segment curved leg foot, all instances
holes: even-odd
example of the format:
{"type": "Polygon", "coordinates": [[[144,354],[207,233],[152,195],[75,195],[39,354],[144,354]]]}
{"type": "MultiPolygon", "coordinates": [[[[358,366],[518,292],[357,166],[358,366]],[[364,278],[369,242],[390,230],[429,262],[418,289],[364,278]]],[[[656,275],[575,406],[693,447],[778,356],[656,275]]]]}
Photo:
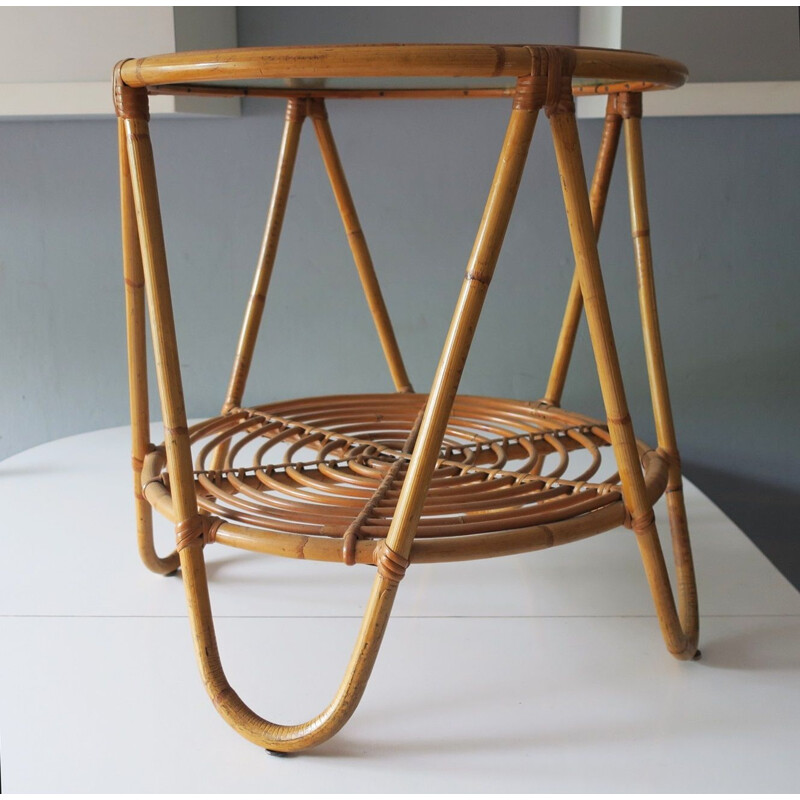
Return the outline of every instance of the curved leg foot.
{"type": "Polygon", "coordinates": [[[174,551],[165,557],[159,556],[155,550],[152,525],[152,508],[144,497],[136,497],[137,529],[137,542],[139,555],[144,565],[152,572],[167,576],[172,576],[177,574],[180,564],[178,554],[174,551]]]}
{"type": "Polygon", "coordinates": [[[682,487],[682,480],[658,316],[650,236],[650,224],[647,206],[641,124],[642,107],[641,94],[626,92],[619,95],[617,104],[624,121],[631,227],[636,267],[640,311],[654,420],[660,451],[669,462],[669,475],[666,496],[674,559],[677,576],[677,610],[654,525],[646,546],[640,546],[660,622],[668,648],[678,659],[696,658],[698,635],[698,605],[694,571],[682,487]]]}
{"type": "Polygon", "coordinates": [[[351,716],[361,699],[377,655],[390,614],[398,583],[380,571],[376,576],[355,646],[340,687],[330,704],[321,714],[306,722],[293,725],[278,724],[260,717],[243,702],[227,681],[221,663],[215,638],[202,547],[199,543],[194,543],[179,551],[196,653],[205,687],[217,710],[229,725],[241,735],[276,756],[299,751],[322,743],[338,732],[351,716]]]}
{"type": "Polygon", "coordinates": [[[698,601],[692,555],[679,474],[677,485],[667,486],[667,500],[674,561],[676,569],[678,602],[677,609],[655,524],[651,523],[646,529],[636,534],[645,569],[665,642],[670,653],[680,660],[698,660],[701,652],[697,649],[699,630],[698,601]]]}

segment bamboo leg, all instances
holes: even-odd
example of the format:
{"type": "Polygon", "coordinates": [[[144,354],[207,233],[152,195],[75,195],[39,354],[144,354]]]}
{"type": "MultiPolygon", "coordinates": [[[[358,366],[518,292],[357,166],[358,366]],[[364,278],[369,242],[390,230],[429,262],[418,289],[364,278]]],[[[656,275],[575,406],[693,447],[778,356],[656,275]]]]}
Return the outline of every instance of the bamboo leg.
{"type": "Polygon", "coordinates": [[[197,510],[190,447],[179,365],[172,307],[152,152],[146,119],[129,118],[124,120],[131,177],[144,269],[145,281],[165,435],[165,446],[170,477],[170,487],[177,523],[182,524],[197,517],[197,510]]]}
{"type": "MultiPolygon", "coordinates": [[[[590,205],[595,235],[599,238],[605,206],[620,134],[621,120],[616,108],[616,95],[609,95],[605,120],[590,192],[590,205]]],[[[549,405],[560,405],[565,383],[583,308],[579,277],[576,269],[573,276],[567,303],[544,400],[549,405]]]]}
{"type": "Polygon", "coordinates": [[[611,439],[620,472],[623,495],[642,558],[664,638],[670,653],[681,659],[690,659],[696,654],[696,641],[691,631],[684,632],[678,617],[655,525],[652,507],[647,497],[624,390],[600,267],[573,106],[566,100],[552,111],[550,118],[573,249],[603,396],[611,439]]]}
{"type": "Polygon", "coordinates": [[[343,681],[333,701],[321,715],[301,725],[283,726],[266,721],[255,714],[244,704],[225,679],[215,640],[202,552],[197,542],[180,551],[193,625],[196,651],[207,689],[221,715],[240,733],[251,741],[276,751],[295,751],[320,743],[336,733],[352,714],[363,693],[377,654],[389,617],[399,581],[403,576],[421,507],[477,319],[497,258],[510,215],[539,107],[517,108],[515,104],[497,170],[459,300],[422,425],[424,443],[415,450],[401,496],[400,505],[386,542],[378,550],[377,562],[378,570],[355,647],[343,681]]]}
{"type": "Polygon", "coordinates": [[[223,672],[215,637],[203,552],[205,521],[197,512],[190,450],[184,405],[154,165],[147,121],[147,93],[126,87],[117,80],[118,114],[123,118],[145,277],[165,431],[165,441],[172,499],[177,522],[178,547],[196,653],[205,686],[218,711],[233,728],[254,743],[274,751],[295,751],[320,743],[336,733],[352,714],[364,690],[384,633],[400,577],[390,558],[378,563],[378,570],[355,647],[343,681],[331,704],[320,715],[300,725],[279,725],[263,719],[249,709],[230,686],[223,672]]]}
{"type": "Polygon", "coordinates": [[[407,374],[375,272],[373,264],[346,179],[329,123],[323,100],[310,100],[308,114],[312,119],[323,159],[341,216],[352,253],[381,344],[397,392],[409,392],[413,390],[407,374]]]}
{"type": "Polygon", "coordinates": [[[624,119],[631,225],[637,271],[637,280],[646,358],[658,445],[668,458],[669,474],[666,494],[678,588],[679,614],[683,628],[690,639],[697,640],[699,626],[697,592],[682,487],[680,460],[674,427],[659,325],[651,249],[641,129],[641,95],[620,95],[624,119]]]}
{"type": "Polygon", "coordinates": [[[362,696],[378,653],[396,594],[397,580],[381,572],[376,575],[352,655],[339,689],[330,704],[322,713],[305,723],[294,725],[280,725],[261,718],[246,705],[231,687],[223,672],[215,637],[202,549],[198,546],[190,546],[181,552],[182,567],[193,628],[195,649],[205,686],[219,713],[237,732],[255,744],[276,752],[294,752],[322,743],[339,731],[355,710],[362,696]]]}
{"type": "Polygon", "coordinates": [[[138,550],[143,563],[153,572],[167,574],[175,571],[180,563],[175,551],[163,559],[156,552],[153,539],[152,508],[142,494],[141,473],[144,457],[151,447],[147,376],[145,328],[144,279],[131,186],[123,121],[118,122],[123,260],[125,294],[129,382],[132,431],[132,459],[138,550]]]}
{"type": "Polygon", "coordinates": [[[460,379],[487,290],[494,271],[519,186],[539,108],[533,100],[533,89],[538,78],[519,79],[514,105],[487,202],[425,410],[420,430],[387,537],[386,550],[404,560],[408,559],[416,530],[460,379]]]}

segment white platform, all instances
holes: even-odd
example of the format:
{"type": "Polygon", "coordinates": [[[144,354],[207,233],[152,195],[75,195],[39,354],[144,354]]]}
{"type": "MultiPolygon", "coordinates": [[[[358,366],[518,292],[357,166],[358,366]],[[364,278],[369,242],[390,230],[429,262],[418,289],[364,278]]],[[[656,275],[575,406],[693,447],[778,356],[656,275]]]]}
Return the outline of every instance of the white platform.
{"type": "MultiPolygon", "coordinates": [[[[0,464],[0,503],[3,513],[0,597],[0,764],[5,792],[418,792],[791,792],[800,790],[800,596],[723,513],[691,485],[685,492],[695,549],[701,605],[701,662],[674,661],[663,647],[635,544],[625,530],[548,551],[465,564],[412,566],[403,584],[370,685],[354,717],[337,737],[305,755],[276,759],[240,738],[217,716],[202,687],[193,658],[180,578],[154,576],[138,563],[133,528],[128,429],[118,428],[64,439],[27,451],[0,464]]],[[[278,559],[212,546],[206,550],[222,658],[232,684],[254,709],[277,722],[298,722],[326,706],[346,665],[372,578],[372,569],[278,559]]],[[[172,535],[163,522],[158,531],[165,550],[172,535]]]]}

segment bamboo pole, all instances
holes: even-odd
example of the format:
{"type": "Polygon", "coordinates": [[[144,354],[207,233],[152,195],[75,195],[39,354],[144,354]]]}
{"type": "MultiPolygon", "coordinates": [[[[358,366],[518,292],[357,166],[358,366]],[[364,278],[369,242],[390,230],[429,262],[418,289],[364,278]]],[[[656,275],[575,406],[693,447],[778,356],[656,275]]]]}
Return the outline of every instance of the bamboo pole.
{"type": "Polygon", "coordinates": [[[298,725],[279,725],[261,718],[249,709],[230,686],[223,671],[216,642],[203,553],[204,527],[202,518],[198,515],[188,431],[182,391],[179,362],[152,150],[147,123],[146,95],[138,94],[129,101],[132,111],[122,108],[145,277],[165,430],[165,446],[173,509],[179,541],[179,553],[196,654],[205,686],[220,714],[240,733],[251,741],[272,750],[284,752],[303,749],[323,741],[336,733],[352,714],[363,692],[378,651],[395,596],[398,580],[389,567],[379,565],[353,654],[340,689],[326,710],[308,722],[298,725]]]}
{"type": "Polygon", "coordinates": [[[514,105],[484,212],[425,410],[419,435],[386,540],[387,547],[403,558],[408,558],[459,382],[488,287],[494,271],[518,190],[540,105],[533,102],[533,92],[537,78],[519,80],[514,105]]]}
{"type": "Polygon", "coordinates": [[[577,127],[571,101],[563,104],[551,112],[550,119],[573,249],[603,396],[613,448],[619,468],[623,494],[655,604],[663,636],[669,651],[679,659],[690,659],[696,654],[696,642],[681,629],[653,516],[652,506],[647,495],[626,400],[601,271],[584,173],[577,127]]]}
{"type": "Polygon", "coordinates": [[[145,328],[144,278],[134,205],[123,121],[119,119],[118,126],[123,263],[125,294],[129,389],[132,430],[132,462],[138,550],[143,563],[152,571],[161,574],[172,573],[178,568],[179,560],[176,552],[161,558],[156,552],[153,539],[152,508],[142,493],[141,475],[144,458],[151,448],[145,328]]]}
{"type": "Polygon", "coordinates": [[[291,185],[301,131],[305,116],[305,103],[291,97],[287,103],[284,127],[275,178],[253,284],[248,302],[224,405],[223,412],[241,404],[262,317],[267,293],[274,265],[291,185]]]}
{"type": "MultiPolygon", "coordinates": [[[[621,119],[616,108],[616,95],[609,95],[604,125],[590,192],[590,205],[595,235],[599,238],[613,167],[616,156],[620,133],[621,119]]],[[[560,405],[565,383],[583,308],[577,268],[574,272],[564,316],[545,395],[543,399],[549,405],[560,405]]]]}
{"type": "Polygon", "coordinates": [[[193,519],[197,514],[192,465],[170,291],[152,151],[146,119],[129,118],[124,120],[133,191],[145,277],[145,282],[164,425],[166,449],[171,491],[177,522],[181,522],[193,519]]]}
{"type": "Polygon", "coordinates": [[[182,567],[193,630],[195,650],[204,684],[218,712],[238,733],[254,743],[274,752],[294,752],[319,744],[333,736],[347,722],[361,699],[376,659],[391,611],[398,584],[380,572],[376,575],[355,645],[342,682],[330,705],[320,714],[304,723],[293,725],[280,725],[261,718],[247,706],[229,684],[224,674],[216,641],[208,592],[208,585],[202,551],[199,547],[190,546],[181,551],[182,567]]]}
{"type": "Polygon", "coordinates": [[[699,625],[697,591],[683,495],[680,461],[674,427],[658,316],[653,268],[641,128],[641,96],[622,95],[623,104],[631,227],[636,265],[639,300],[648,375],[658,444],[668,457],[669,471],[667,490],[667,503],[677,577],[680,620],[688,638],[696,643],[699,625]]]}
{"type": "Polygon", "coordinates": [[[323,99],[309,100],[309,115],[312,119],[323,159],[367,301],[395,387],[398,392],[413,392],[412,386],[407,374],[375,272],[372,260],[347,182],[328,119],[323,99]]]}
{"type": "MultiPolygon", "coordinates": [[[[254,278],[244,317],[225,400],[222,409],[223,413],[241,405],[251,365],[277,252],[294,170],[302,126],[306,116],[305,102],[289,97],[286,108],[285,121],[272,192],[254,278]]],[[[222,469],[227,455],[227,447],[225,443],[216,450],[213,463],[215,469],[222,469]]]]}
{"type": "MultiPolygon", "coordinates": [[[[122,79],[131,87],[214,80],[215,82],[257,78],[283,79],[368,77],[485,78],[512,77],[530,74],[532,56],[546,48],[526,45],[464,44],[394,44],[376,44],[242,48],[173,53],[123,62],[121,70],[122,79]]],[[[556,48],[573,59],[576,77],[592,79],[583,91],[588,94],[618,92],[639,84],[644,88],[680,87],[687,78],[686,67],[681,63],[654,55],[606,49],[561,47],[556,48]]]]}
{"type": "Polygon", "coordinates": [[[494,98],[513,96],[514,89],[513,85],[493,87],[471,87],[467,85],[459,87],[436,88],[424,87],[399,89],[395,88],[361,89],[333,89],[314,87],[281,86],[276,87],[235,86],[230,84],[212,85],[194,83],[192,84],[172,84],[164,86],[150,86],[148,90],[150,95],[230,97],[284,98],[288,97],[334,99],[435,99],[494,98]]]}

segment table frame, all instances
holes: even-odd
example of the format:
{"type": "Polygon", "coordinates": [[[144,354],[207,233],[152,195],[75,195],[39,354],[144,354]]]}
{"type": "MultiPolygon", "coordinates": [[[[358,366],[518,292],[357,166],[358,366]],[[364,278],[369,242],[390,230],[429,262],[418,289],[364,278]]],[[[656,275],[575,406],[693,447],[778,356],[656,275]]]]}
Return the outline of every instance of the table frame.
{"type": "MultiPolygon", "coordinates": [[[[635,534],[667,648],[679,660],[697,657],[698,619],[697,598],[676,443],[656,307],[641,138],[641,93],[623,82],[605,84],[610,96],[591,193],[587,188],[574,109],[572,78],[580,61],[574,48],[529,47],[530,74],[517,75],[509,122],[484,211],[427,403],[405,445],[411,457],[387,538],[375,546],[376,575],[350,663],[331,705],[314,718],[298,725],[279,725],[258,716],[240,699],[225,677],[216,642],[202,548],[225,524],[198,511],[148,117],[148,83],[158,83],[142,62],[122,61],[115,71],[115,98],[118,117],[124,263],[133,439],[133,465],[139,546],[144,563],[155,572],[168,573],[180,567],[184,581],[197,658],[206,688],[220,714],[244,737],[274,752],[297,751],[324,741],[339,730],[358,705],[378,652],[399,584],[409,564],[415,534],[470,345],[509,222],[539,111],[545,109],[552,131],[576,269],[542,407],[559,406],[579,322],[585,310],[600,381],[608,428],[619,470],[627,524],[635,534]],[[677,608],[660,544],[626,399],[596,245],[621,128],[625,133],[631,218],[647,366],[658,441],[657,455],[668,465],[667,500],[677,578],[677,608]],[[146,371],[145,310],[149,312],[165,432],[164,446],[169,473],[169,514],[176,523],[177,551],[161,558],[153,547],[151,505],[159,505],[166,490],[147,476],[146,464],[156,447],[150,442],[146,371]]],[[[328,122],[324,97],[300,91],[289,98],[276,178],[258,265],[223,410],[226,414],[240,407],[277,248],[303,121],[311,118],[396,390],[411,389],[328,122]]],[[[186,69],[176,71],[174,83],[186,77],[186,69]]],[[[189,77],[197,81],[202,73],[197,66],[189,77]]]]}

